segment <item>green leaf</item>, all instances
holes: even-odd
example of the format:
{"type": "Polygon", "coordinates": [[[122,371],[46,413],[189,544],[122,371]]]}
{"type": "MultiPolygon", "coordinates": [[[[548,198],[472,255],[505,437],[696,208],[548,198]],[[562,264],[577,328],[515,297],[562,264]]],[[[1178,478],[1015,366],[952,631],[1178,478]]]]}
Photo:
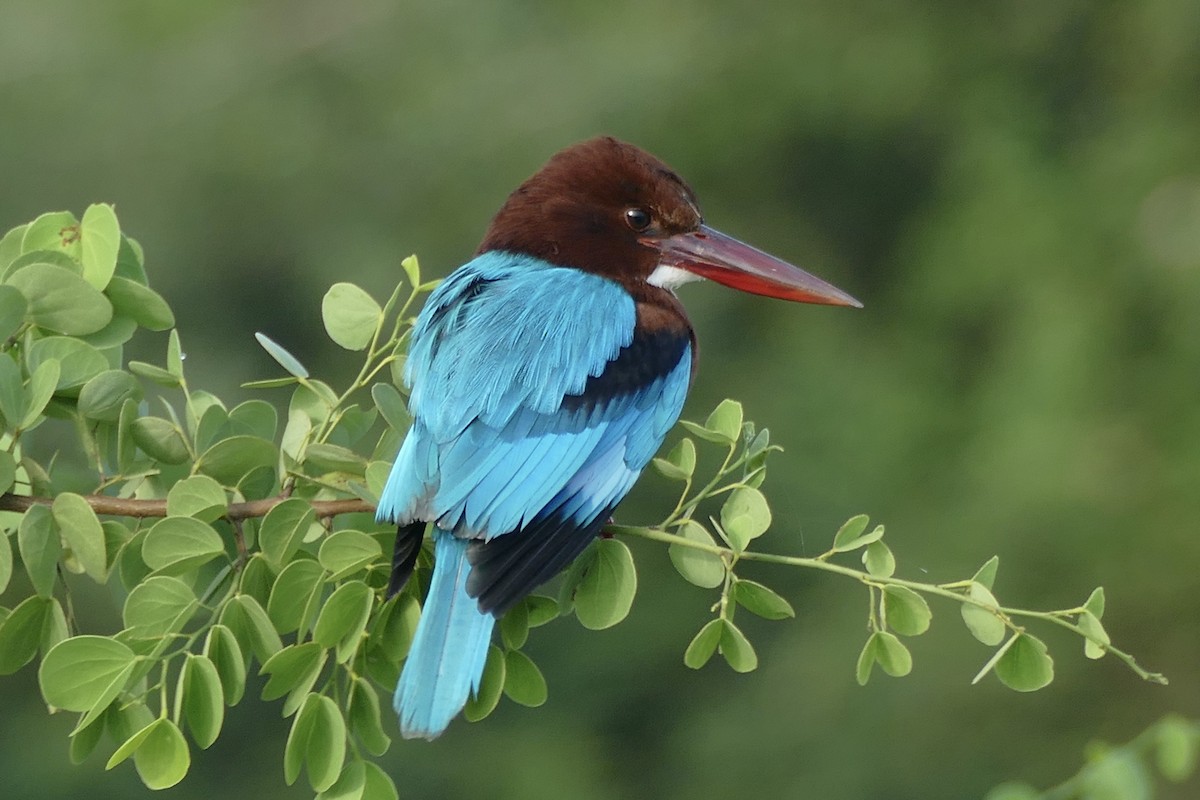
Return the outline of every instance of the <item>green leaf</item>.
{"type": "Polygon", "coordinates": [[[318,562],[303,557],[288,563],[279,574],[273,585],[267,607],[268,615],[277,631],[283,634],[301,630],[298,639],[303,637],[314,619],[320,603],[322,587],[324,583],[325,571],[318,562]]]}
{"type": "Polygon", "coordinates": [[[275,653],[282,649],[282,643],[266,612],[254,598],[245,594],[240,594],[229,600],[223,612],[220,621],[234,633],[243,652],[252,651],[260,663],[264,663],[275,653]]]}
{"type": "Polygon", "coordinates": [[[328,789],[318,794],[316,800],[362,800],[365,789],[366,773],[365,763],[360,760],[350,760],[343,768],[336,782],[328,789]]]}
{"type": "MultiPolygon", "coordinates": [[[[11,453],[5,450],[0,450],[0,493],[7,492],[12,488],[15,482],[16,472],[16,463],[11,453]]],[[[4,592],[2,591],[8,580],[4,579],[0,581],[0,592],[4,592]]]]}
{"type": "Polygon", "coordinates": [[[212,662],[216,668],[226,705],[232,706],[239,702],[244,692],[246,675],[246,662],[236,637],[228,627],[222,624],[216,624],[210,628],[206,638],[203,652],[212,662]]]}
{"type": "Polygon", "coordinates": [[[48,606],[45,611],[41,632],[39,648],[43,655],[59,643],[69,638],[70,634],[64,611],[57,598],[51,598],[48,606]]]}
{"type": "Polygon", "coordinates": [[[344,763],[345,753],[345,723],[335,703],[330,698],[310,692],[295,718],[285,747],[284,768],[285,781],[290,785],[294,784],[299,775],[302,766],[306,766],[310,784],[315,791],[320,792],[330,788],[335,783],[344,763]]]}
{"type": "Polygon", "coordinates": [[[516,650],[523,647],[528,637],[529,629],[529,620],[528,609],[524,602],[520,602],[510,609],[499,621],[500,635],[505,647],[511,650],[516,650]]]}
{"type": "Polygon", "coordinates": [[[126,366],[132,373],[167,388],[176,388],[181,385],[178,378],[165,369],[145,362],[133,360],[128,362],[126,366]]]}
{"type": "Polygon", "coordinates": [[[309,377],[309,373],[299,361],[289,352],[264,334],[260,332],[255,334],[255,338],[267,353],[288,372],[297,378],[304,379],[309,377]]]}
{"type": "Polygon", "coordinates": [[[365,349],[371,342],[382,320],[382,309],[370,295],[353,283],[340,282],[333,285],[324,296],[322,303],[322,318],[327,332],[332,340],[344,349],[358,351],[365,349]]]}
{"type": "Polygon", "coordinates": [[[993,587],[998,567],[998,556],[994,556],[983,564],[973,577],[972,580],[984,586],[990,591],[993,587]]]}
{"type": "Polygon", "coordinates": [[[108,368],[108,361],[100,351],[91,345],[76,338],[61,336],[48,336],[34,341],[30,346],[28,352],[28,367],[35,370],[47,361],[54,360],[58,362],[60,369],[55,393],[70,395],[78,395],[78,390],[89,380],[108,368]]]}
{"type": "Polygon", "coordinates": [[[279,566],[287,563],[298,550],[310,528],[316,520],[316,514],[310,503],[300,498],[290,498],[280,503],[269,510],[262,522],[259,535],[260,545],[263,553],[272,564],[279,566]]]}
{"type": "Polygon", "coordinates": [[[119,348],[132,339],[137,330],[137,325],[134,320],[126,316],[114,312],[113,316],[107,324],[99,330],[93,333],[85,335],[81,339],[96,348],[114,353],[112,367],[120,366],[120,361],[116,356],[119,352],[119,348]]]}
{"type": "Polygon", "coordinates": [[[1084,642],[1084,648],[1085,656],[1090,659],[1099,659],[1107,653],[1107,647],[1111,642],[1110,638],[1099,619],[1089,611],[1084,610],[1078,617],[1077,624],[1087,637],[1084,642]]]}
{"type": "Polygon", "coordinates": [[[180,631],[198,608],[199,604],[191,588],[178,578],[160,575],[148,578],[129,593],[123,609],[123,623],[133,638],[158,638],[180,631]]]}
{"type": "Polygon", "coordinates": [[[667,478],[672,480],[683,481],[689,480],[694,472],[696,462],[696,451],[694,442],[688,438],[684,438],[675,446],[665,458],[656,458],[652,461],[656,469],[667,478]]]}
{"type": "Polygon", "coordinates": [[[26,392],[24,415],[18,420],[19,428],[28,430],[41,416],[57,387],[61,370],[59,362],[54,359],[48,359],[43,361],[36,367],[31,375],[26,392]]]}
{"type": "MultiPolygon", "coordinates": [[[[13,336],[24,322],[27,313],[28,305],[23,294],[13,286],[5,285],[0,285],[0,342],[13,336]]],[[[0,260],[0,271],[7,267],[0,260]]]]}
{"type": "Polygon", "coordinates": [[[877,632],[873,632],[868,638],[861,651],[856,662],[856,668],[855,673],[857,682],[860,686],[864,686],[868,683],[873,667],[876,662],[877,643],[876,642],[877,632]]]}
{"type": "Polygon", "coordinates": [[[684,664],[690,668],[698,669],[705,665],[712,657],[720,643],[724,627],[724,621],[717,617],[705,624],[690,642],[684,654],[684,664]]]}
{"type": "Polygon", "coordinates": [[[870,533],[864,533],[870,518],[864,513],[851,518],[841,526],[835,535],[832,549],[836,552],[849,552],[881,539],[884,534],[884,529],[883,525],[877,525],[870,533]]]}
{"type": "Polygon", "coordinates": [[[104,583],[107,575],[107,569],[104,533],[101,524],[94,511],[82,496],[71,493],[62,493],[55,498],[52,505],[52,515],[58,528],[75,558],[89,576],[98,583],[104,583]]]}
{"type": "Polygon", "coordinates": [[[391,740],[382,728],[380,703],[376,691],[366,679],[356,676],[351,684],[347,715],[347,720],[351,733],[358,738],[372,755],[381,756],[390,748],[391,740]]]}
{"type": "Polygon", "coordinates": [[[83,416],[96,420],[110,422],[117,421],[122,405],[127,398],[136,402],[141,400],[143,393],[140,384],[133,375],[123,370],[114,369],[102,372],[88,380],[81,389],[78,401],[78,410],[83,416]]]}
{"type": "Polygon", "coordinates": [[[386,606],[373,627],[371,638],[373,646],[377,647],[390,662],[397,663],[406,656],[420,618],[420,606],[411,594],[401,594],[386,606]]]}
{"type": "Polygon", "coordinates": [[[172,574],[183,574],[223,554],[225,546],[220,536],[210,525],[191,517],[168,516],[155,523],[148,533],[142,547],[142,558],[153,570],[167,570],[172,574]]]}
{"type": "Polygon", "coordinates": [[[169,491],[167,497],[167,514],[173,517],[191,517],[206,523],[212,522],[225,515],[228,509],[228,502],[226,491],[213,479],[204,475],[194,475],[174,484],[169,491]]]}
{"type": "Polygon", "coordinates": [[[118,221],[111,205],[107,204],[93,204],[86,209],[79,225],[79,244],[83,278],[96,289],[103,289],[107,286],[115,271],[121,238],[118,221]]]}
{"type": "Polygon", "coordinates": [[[278,459],[278,451],[272,442],[253,436],[239,435],[215,442],[200,457],[196,463],[196,470],[213,478],[223,485],[236,485],[238,481],[248,473],[261,466],[273,467],[278,459]]]}
{"type": "MultiPolygon", "coordinates": [[[[316,642],[309,642],[286,646],[274,654],[261,666],[260,675],[268,675],[269,678],[262,691],[262,700],[271,701],[292,693],[297,704],[304,699],[312,688],[327,660],[328,651],[316,642]]],[[[288,716],[296,709],[285,706],[283,715],[288,716]]]]}
{"type": "Polygon", "coordinates": [[[313,639],[325,647],[336,647],[336,661],[344,664],[357,650],[368,621],[374,597],[370,588],[360,581],[350,581],[338,587],[322,607],[313,631],[313,639]]]}
{"type": "Polygon", "coordinates": [[[864,550],[862,556],[862,562],[870,575],[883,578],[890,577],[894,574],[896,567],[896,562],[890,547],[882,541],[877,540],[869,543],[864,550]]]}
{"type": "Polygon", "coordinates": [[[306,462],[324,471],[344,472],[354,475],[361,476],[365,474],[366,462],[364,458],[348,448],[326,443],[316,443],[308,445],[304,453],[306,462]]]}
{"type": "Polygon", "coordinates": [[[70,735],[69,759],[73,765],[78,765],[84,762],[94,751],[105,731],[106,725],[98,719],[84,728],[73,731],[70,735]]]}
{"type": "Polygon", "coordinates": [[[53,602],[51,598],[32,596],[22,601],[0,623],[0,675],[12,674],[29,662],[36,654],[41,643],[45,619],[53,602]]]}
{"type": "Polygon", "coordinates": [[[143,284],[147,283],[146,274],[144,268],[144,255],[141,245],[135,240],[130,237],[122,235],[118,253],[116,269],[114,274],[131,279],[143,284]]]}
{"type": "Polygon", "coordinates": [[[67,639],[54,646],[44,657],[38,671],[38,679],[42,694],[48,704],[54,707],[77,712],[88,712],[96,709],[103,710],[119,693],[132,671],[137,659],[133,651],[126,645],[109,637],[84,635],[67,639]]]}
{"type": "Polygon", "coordinates": [[[362,570],[383,557],[382,549],[377,539],[359,531],[347,529],[335,532],[325,539],[319,550],[318,559],[321,565],[332,573],[330,580],[336,581],[362,570]]]}
{"type": "Polygon", "coordinates": [[[763,584],[754,581],[738,579],[734,583],[732,595],[736,602],[751,612],[766,619],[777,620],[796,616],[794,610],[788,601],[763,584]]]}
{"type": "Polygon", "coordinates": [[[985,604],[987,608],[965,603],[961,607],[961,612],[964,622],[975,638],[986,645],[995,646],[1003,640],[1007,629],[1003,620],[991,609],[998,609],[998,603],[988,588],[978,582],[971,582],[966,596],[985,604]]]}
{"type": "Polygon", "coordinates": [[[554,620],[558,615],[558,609],[556,599],[547,596],[537,595],[528,595],[524,602],[528,610],[528,623],[530,628],[540,627],[554,620]]]}
{"type": "MultiPolygon", "coordinates": [[[[13,571],[13,561],[12,548],[7,533],[0,532],[0,595],[4,592],[10,582],[13,571]]],[[[4,457],[0,455],[0,463],[4,463],[4,457]]],[[[11,462],[11,455],[8,460],[11,462]]]]}
{"type": "Polygon", "coordinates": [[[361,800],[398,800],[398,793],[392,778],[383,769],[373,762],[367,761],[363,763],[365,776],[363,792],[361,800]]]}
{"type": "Polygon", "coordinates": [[[637,576],[631,552],[623,542],[615,539],[598,539],[583,557],[587,559],[582,569],[581,577],[574,591],[574,608],[580,623],[591,630],[600,630],[617,624],[628,615],[637,589],[637,576]]]}
{"type": "Polygon", "coordinates": [[[271,567],[261,553],[253,553],[243,566],[240,587],[242,593],[255,599],[260,605],[265,606],[269,599],[269,595],[276,577],[276,573],[271,567]]]}
{"type": "Polygon", "coordinates": [[[883,588],[883,604],[888,626],[900,635],[913,636],[922,634],[928,630],[932,617],[928,604],[923,597],[907,587],[889,585],[883,588]]]}
{"type": "Polygon", "coordinates": [[[26,315],[27,320],[40,328],[71,336],[85,335],[100,330],[112,319],[113,311],[112,306],[104,295],[71,270],[57,265],[45,263],[33,263],[20,268],[7,278],[6,283],[18,289],[24,296],[28,304],[26,315]]]}
{"type": "Polygon", "coordinates": [[[416,255],[411,255],[402,260],[401,265],[411,286],[415,289],[421,286],[419,261],[416,255]]]}
{"type": "Polygon", "coordinates": [[[1105,611],[1105,595],[1103,587],[1097,587],[1089,596],[1085,602],[1083,608],[1092,614],[1098,620],[1102,619],[1105,611]]]}
{"type": "Polygon", "coordinates": [[[758,665],[758,659],[753,647],[739,628],[731,620],[725,619],[722,623],[719,646],[721,653],[731,668],[740,673],[746,673],[755,670],[758,665]]]}
{"type": "Polygon", "coordinates": [[[1048,685],[1053,679],[1053,662],[1044,643],[1039,639],[1029,634],[1023,633],[1016,635],[994,666],[994,670],[998,678],[1006,685],[1014,690],[1023,692],[1034,691],[1048,685]]]}
{"type": "Polygon", "coordinates": [[[154,460],[168,464],[181,464],[189,461],[190,453],[179,429],[171,421],[158,417],[147,416],[134,419],[130,427],[131,436],[139,448],[154,460]]]}
{"type": "Polygon", "coordinates": [[[182,380],[183,376],[183,361],[184,355],[181,349],[181,344],[177,329],[173,329],[169,332],[166,359],[166,368],[169,373],[178,379],[182,380]]]}
{"type": "Polygon", "coordinates": [[[771,523],[771,513],[765,497],[758,489],[747,487],[740,487],[731,492],[722,507],[720,514],[721,526],[731,548],[740,553],[745,550],[750,541],[765,533],[771,523]]]}
{"type": "Polygon", "coordinates": [[[0,274],[4,273],[12,262],[21,254],[21,246],[23,238],[30,225],[26,224],[11,229],[0,238],[0,274]]]}
{"type": "Polygon", "coordinates": [[[1183,782],[1195,772],[1198,755],[1200,755],[1200,741],[1195,724],[1176,714],[1170,714],[1156,724],[1154,734],[1155,760],[1159,770],[1167,779],[1177,783],[1183,782]]]}
{"type": "Polygon", "coordinates": [[[181,719],[185,721],[195,741],[202,749],[206,749],[214,743],[218,736],[224,720],[223,689],[218,669],[212,660],[206,656],[187,653],[178,683],[176,701],[182,708],[181,719]]]}
{"type": "Polygon", "coordinates": [[[371,393],[373,401],[386,422],[393,430],[402,433],[408,429],[411,423],[411,417],[408,412],[407,407],[401,395],[391,384],[383,383],[377,383],[372,386],[371,393]]]}
{"type": "Polygon", "coordinates": [[[545,703],[548,696],[547,684],[540,670],[526,654],[518,650],[510,650],[505,655],[505,675],[503,693],[512,701],[528,707],[538,707],[545,703]]]}
{"type": "Polygon", "coordinates": [[[67,254],[74,260],[79,259],[78,234],[78,222],[73,214],[68,211],[44,213],[27,225],[21,243],[21,252],[26,253],[39,250],[57,250],[67,254]]]}
{"type": "Polygon", "coordinates": [[[277,430],[278,414],[274,406],[262,400],[252,399],[240,403],[229,412],[228,419],[232,433],[253,435],[270,440],[274,439],[277,430]]]}
{"type": "Polygon", "coordinates": [[[117,276],[112,278],[105,292],[116,311],[132,319],[141,327],[154,331],[162,331],[170,329],[175,325],[175,317],[167,301],[157,292],[142,284],[124,277],[117,276]]]}
{"type": "Polygon", "coordinates": [[[20,368],[9,353],[0,352],[0,412],[8,428],[16,428],[25,413],[26,401],[20,368]]]}
{"type": "Polygon", "coordinates": [[[498,646],[490,645],[480,683],[479,690],[468,699],[463,711],[464,718],[471,722],[478,722],[490,715],[498,704],[507,680],[505,653],[498,646]]]}
{"type": "Polygon", "coordinates": [[[58,561],[61,554],[61,543],[60,536],[50,508],[39,503],[31,507],[22,518],[18,530],[18,547],[24,567],[37,594],[42,597],[51,597],[57,576],[58,561]]]}
{"type": "Polygon", "coordinates": [[[707,419],[704,425],[705,429],[719,437],[719,441],[729,444],[737,442],[740,438],[743,419],[743,409],[740,403],[731,399],[724,399],[714,410],[707,419]]]}
{"type": "Polygon", "coordinates": [[[903,677],[911,672],[912,666],[911,654],[905,645],[894,635],[885,631],[877,631],[872,637],[875,641],[875,650],[874,657],[884,672],[893,677],[903,677]]]}
{"type": "Polygon", "coordinates": [[[133,754],[136,769],[144,784],[152,790],[166,789],[179,783],[186,775],[190,767],[190,753],[187,743],[178,727],[169,719],[161,718],[150,724],[147,734],[142,737],[133,754]]]}

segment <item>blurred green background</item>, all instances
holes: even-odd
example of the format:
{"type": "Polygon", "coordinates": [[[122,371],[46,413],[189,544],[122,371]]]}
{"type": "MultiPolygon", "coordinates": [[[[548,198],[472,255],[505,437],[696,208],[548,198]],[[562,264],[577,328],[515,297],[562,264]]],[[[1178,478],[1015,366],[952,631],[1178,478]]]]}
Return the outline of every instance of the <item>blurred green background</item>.
{"type": "MultiPolygon", "coordinates": [[[[315,2],[9,0],[0,12],[0,229],[55,210],[110,200],[145,247],[152,284],[175,306],[193,384],[244,400],[240,382],[279,373],[251,336],[265,330],[319,373],[345,379],[355,364],[322,334],[318,302],[328,284],[348,279],[386,297],[404,255],[417,251],[427,274],[443,275],[468,258],[504,196],[558,148],[600,132],[631,140],[659,155],[694,184],[711,224],[811,269],[865,301],[864,312],[795,306],[703,285],[682,290],[702,343],[701,370],[685,413],[700,418],[723,396],[736,396],[783,447],[765,487],[777,520],[762,549],[817,555],[843,519],[862,510],[886,524],[904,574],[924,581],[964,578],[994,553],[1002,560],[996,592],[1009,603],[1048,609],[1079,604],[1097,583],[1108,589],[1107,627],[1116,642],[1173,680],[1167,689],[1143,683],[1113,659],[1086,662],[1076,638],[1047,631],[1058,680],[1040,693],[1017,695],[991,679],[968,685],[989,652],[969,637],[952,605],[934,603],[934,629],[914,642],[912,676],[856,686],[852,666],[865,635],[862,590],[842,579],[792,570],[757,572],[795,602],[797,621],[746,625],[764,665],[747,677],[714,663],[698,673],[684,668],[681,654],[712,598],[675,577],[662,547],[634,541],[643,587],[627,623],[598,634],[565,620],[540,630],[529,647],[550,680],[551,702],[537,711],[506,704],[483,725],[457,724],[437,743],[397,743],[383,762],[406,797],[571,798],[656,797],[969,798],[1013,777],[1045,786],[1076,772],[1089,741],[1125,741],[1169,710],[1200,716],[1198,591],[1200,479],[1200,15],[1190,0],[969,3],[930,0],[779,2],[315,2]]],[[[105,775],[101,758],[67,766],[67,717],[47,718],[29,668],[0,684],[0,795],[15,798],[127,798],[145,793],[129,764],[105,775]]],[[[307,797],[306,787],[283,788],[281,757],[287,727],[275,705],[244,702],[172,797],[307,797]]],[[[649,474],[617,517],[649,523],[670,509],[672,485],[649,474]]],[[[166,337],[148,337],[132,355],[160,361],[166,337]]],[[[1163,797],[1197,797],[1197,783],[1164,791],[1163,797]]]]}

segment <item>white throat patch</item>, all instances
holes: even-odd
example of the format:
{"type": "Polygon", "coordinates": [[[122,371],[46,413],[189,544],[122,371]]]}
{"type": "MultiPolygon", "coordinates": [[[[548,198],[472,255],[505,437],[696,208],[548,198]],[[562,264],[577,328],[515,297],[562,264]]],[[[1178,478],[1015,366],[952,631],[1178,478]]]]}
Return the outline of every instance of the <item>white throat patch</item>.
{"type": "Polygon", "coordinates": [[[703,277],[691,272],[674,266],[659,264],[646,280],[649,284],[672,292],[678,287],[687,283],[703,280],[703,277]]]}

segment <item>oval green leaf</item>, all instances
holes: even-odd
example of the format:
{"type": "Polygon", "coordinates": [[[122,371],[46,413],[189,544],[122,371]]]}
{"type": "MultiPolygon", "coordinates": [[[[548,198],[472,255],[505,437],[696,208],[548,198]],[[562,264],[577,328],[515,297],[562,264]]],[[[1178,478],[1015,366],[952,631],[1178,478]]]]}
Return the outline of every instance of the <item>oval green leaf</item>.
{"type": "Polygon", "coordinates": [[[629,614],[637,587],[637,576],[631,552],[624,543],[616,539],[599,539],[593,545],[583,568],[581,577],[574,591],[574,608],[580,623],[592,630],[604,629],[617,624],[629,614]]]}
{"type": "Polygon", "coordinates": [[[72,336],[85,335],[99,330],[109,323],[113,315],[112,305],[102,293],[69,268],[47,263],[34,263],[17,269],[5,282],[18,289],[27,301],[26,319],[33,324],[46,330],[72,336]]]}
{"type": "Polygon", "coordinates": [[[928,631],[932,617],[928,604],[923,597],[906,587],[889,585],[883,588],[883,602],[888,626],[901,635],[914,637],[928,631]]]}
{"type": "Polygon", "coordinates": [[[512,701],[528,707],[539,707],[547,701],[548,689],[544,676],[534,662],[524,653],[518,650],[505,653],[505,673],[503,693],[512,701]]]}
{"type": "Polygon", "coordinates": [[[322,317],[326,330],[333,341],[347,350],[358,351],[365,349],[371,342],[382,319],[382,309],[370,295],[354,284],[342,282],[333,285],[322,299],[322,317]]]}
{"type": "Polygon", "coordinates": [[[86,712],[102,703],[106,707],[120,690],[136,659],[134,652],[126,645],[109,637],[84,635],[67,639],[59,643],[46,654],[39,668],[38,678],[43,696],[49,705],[70,711],[86,712]]]}
{"type": "Polygon", "coordinates": [[[107,575],[107,562],[104,531],[94,511],[81,495],[70,493],[62,493],[55,498],[52,505],[52,514],[56,524],[73,555],[88,576],[99,583],[104,583],[107,575]]]}
{"type": "Polygon", "coordinates": [[[1039,690],[1053,681],[1053,660],[1048,654],[1046,646],[1041,640],[1029,634],[1022,633],[1018,635],[995,664],[994,670],[998,678],[1007,686],[1017,691],[1026,692],[1039,690]]]}
{"type": "Polygon", "coordinates": [[[159,521],[149,531],[142,546],[142,556],[148,566],[155,570],[167,570],[173,574],[181,574],[197,567],[223,554],[225,546],[219,534],[210,525],[192,517],[168,516],[159,521]]]}

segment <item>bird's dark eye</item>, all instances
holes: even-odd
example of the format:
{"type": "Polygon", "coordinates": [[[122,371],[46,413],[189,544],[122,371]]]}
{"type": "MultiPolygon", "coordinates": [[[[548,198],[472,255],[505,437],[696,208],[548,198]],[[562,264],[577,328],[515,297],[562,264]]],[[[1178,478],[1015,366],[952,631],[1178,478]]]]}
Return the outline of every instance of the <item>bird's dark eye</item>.
{"type": "Polygon", "coordinates": [[[651,215],[647,210],[635,207],[625,211],[625,218],[627,223],[634,231],[639,232],[645,231],[651,225],[651,215]]]}

